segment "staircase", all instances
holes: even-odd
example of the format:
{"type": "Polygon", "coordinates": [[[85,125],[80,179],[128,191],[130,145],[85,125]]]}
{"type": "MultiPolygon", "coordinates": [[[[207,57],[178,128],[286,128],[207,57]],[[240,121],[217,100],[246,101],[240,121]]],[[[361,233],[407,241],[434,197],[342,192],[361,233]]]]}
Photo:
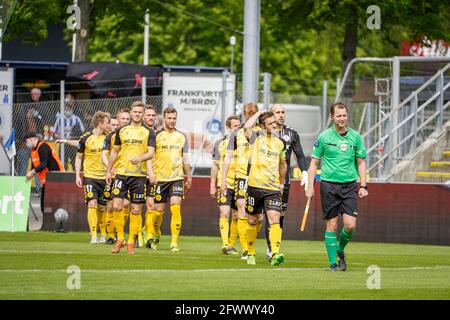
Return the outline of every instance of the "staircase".
{"type": "Polygon", "coordinates": [[[416,171],[416,178],[418,182],[444,183],[450,180],[450,150],[446,150],[442,152],[441,158],[437,161],[433,161],[429,162],[429,166],[426,171],[416,171]]]}
{"type": "Polygon", "coordinates": [[[378,181],[424,182],[441,183],[450,180],[450,159],[447,152],[442,154],[442,150],[450,151],[450,145],[447,138],[449,134],[448,124],[450,120],[450,62],[440,69],[424,83],[396,106],[392,106],[390,112],[379,117],[378,121],[361,134],[365,140],[367,148],[367,169],[370,175],[378,181]]]}

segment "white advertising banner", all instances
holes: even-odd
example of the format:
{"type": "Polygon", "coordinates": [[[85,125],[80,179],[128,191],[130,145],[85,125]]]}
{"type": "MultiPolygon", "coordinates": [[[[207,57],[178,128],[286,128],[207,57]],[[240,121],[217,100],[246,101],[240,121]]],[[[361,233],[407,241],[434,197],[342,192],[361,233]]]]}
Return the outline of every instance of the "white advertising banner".
{"type": "Polygon", "coordinates": [[[0,70],[0,135],[6,140],[11,132],[12,120],[13,86],[13,68],[5,68],[0,70]]]}
{"type": "MultiPolygon", "coordinates": [[[[0,135],[2,138],[2,145],[6,142],[10,136],[12,127],[12,115],[13,93],[13,75],[14,73],[12,68],[0,68],[0,135]]],[[[4,149],[0,147],[0,172],[8,175],[11,171],[10,162],[6,154],[4,149]]]]}
{"type": "Polygon", "coordinates": [[[225,95],[225,110],[223,110],[222,98],[224,93],[223,82],[223,77],[221,73],[196,73],[174,72],[167,72],[163,74],[163,109],[170,107],[174,107],[177,111],[177,129],[186,134],[189,140],[191,164],[195,167],[210,167],[212,163],[211,156],[213,148],[215,142],[222,137],[224,130],[226,118],[234,113],[235,105],[235,75],[232,74],[227,77],[225,95]]]}

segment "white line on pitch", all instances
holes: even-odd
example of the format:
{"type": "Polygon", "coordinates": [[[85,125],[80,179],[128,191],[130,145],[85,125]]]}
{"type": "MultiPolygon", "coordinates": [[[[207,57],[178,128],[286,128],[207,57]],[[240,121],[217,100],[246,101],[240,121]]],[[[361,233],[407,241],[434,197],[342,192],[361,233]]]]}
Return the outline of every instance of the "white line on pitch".
{"type": "MultiPolygon", "coordinates": [[[[170,272],[229,272],[252,271],[265,271],[263,272],[272,271],[317,271],[328,270],[325,268],[278,268],[274,269],[266,268],[227,268],[223,269],[174,269],[176,270],[168,269],[133,269],[109,270],[81,269],[81,272],[86,273],[147,273],[170,272]]],[[[21,270],[7,269],[1,270],[0,268],[0,273],[29,273],[52,272],[67,272],[67,270],[57,269],[52,270],[50,269],[27,269],[21,270]]],[[[381,268],[381,270],[418,270],[441,269],[449,269],[450,266],[446,265],[441,266],[421,266],[411,267],[385,268],[381,268]]]]}

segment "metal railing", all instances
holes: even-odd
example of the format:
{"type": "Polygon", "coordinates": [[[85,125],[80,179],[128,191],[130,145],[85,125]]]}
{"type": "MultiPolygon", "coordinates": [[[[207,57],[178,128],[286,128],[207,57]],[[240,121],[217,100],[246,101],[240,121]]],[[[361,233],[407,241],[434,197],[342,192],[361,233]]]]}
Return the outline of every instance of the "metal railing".
{"type": "Polygon", "coordinates": [[[392,169],[402,160],[413,157],[417,151],[417,147],[433,134],[438,135],[443,132],[443,127],[444,113],[450,105],[450,100],[445,102],[444,95],[450,87],[450,81],[445,85],[444,74],[450,70],[450,63],[442,68],[398,105],[393,107],[389,114],[381,119],[369,129],[361,135],[366,138],[375,133],[379,133],[379,139],[369,146],[367,151],[368,155],[372,154],[376,151],[379,151],[376,162],[371,163],[368,167],[369,174],[376,176],[381,180],[388,181],[393,175],[392,169]],[[424,95],[427,95],[432,92],[430,97],[421,104],[424,95]]]}

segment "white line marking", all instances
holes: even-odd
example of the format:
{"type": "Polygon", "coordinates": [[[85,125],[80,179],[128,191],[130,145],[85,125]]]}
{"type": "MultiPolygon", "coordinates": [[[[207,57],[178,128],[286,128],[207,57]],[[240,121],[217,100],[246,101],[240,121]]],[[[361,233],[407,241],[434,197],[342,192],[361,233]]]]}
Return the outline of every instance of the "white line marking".
{"type": "MultiPolygon", "coordinates": [[[[222,269],[149,269],[134,269],[108,270],[104,269],[100,270],[92,269],[81,269],[81,273],[149,273],[172,272],[231,272],[252,271],[250,272],[259,271],[298,271],[320,271],[329,270],[325,268],[257,268],[226,268],[222,269]]],[[[0,269],[0,273],[27,273],[62,272],[66,273],[68,271],[64,269],[26,269],[22,270],[12,269],[0,269]]],[[[409,267],[387,268],[381,268],[381,270],[421,270],[444,269],[450,269],[450,266],[446,265],[440,266],[423,266],[409,267]]],[[[354,270],[357,271],[365,271],[363,270],[354,270]]]]}

